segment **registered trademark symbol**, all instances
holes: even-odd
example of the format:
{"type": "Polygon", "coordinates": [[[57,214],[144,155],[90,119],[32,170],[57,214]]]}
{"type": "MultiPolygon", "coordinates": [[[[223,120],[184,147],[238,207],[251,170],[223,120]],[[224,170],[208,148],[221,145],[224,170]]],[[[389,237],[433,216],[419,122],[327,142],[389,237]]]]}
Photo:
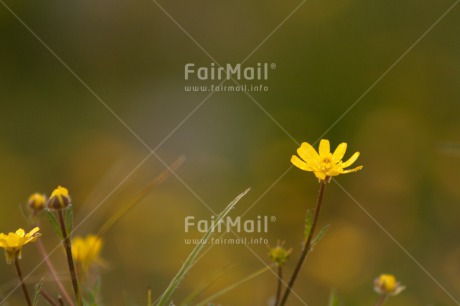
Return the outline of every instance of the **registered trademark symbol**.
{"type": "MultiPolygon", "coordinates": [[[[270,68],[274,70],[275,68],[276,70],[276,64],[275,63],[271,63],[270,66],[270,68]]],[[[276,219],[276,218],[275,217],[275,219],[276,219]]]]}
{"type": "Polygon", "coordinates": [[[275,222],[276,220],[276,216],[271,216],[270,219],[271,222],[275,222]]]}

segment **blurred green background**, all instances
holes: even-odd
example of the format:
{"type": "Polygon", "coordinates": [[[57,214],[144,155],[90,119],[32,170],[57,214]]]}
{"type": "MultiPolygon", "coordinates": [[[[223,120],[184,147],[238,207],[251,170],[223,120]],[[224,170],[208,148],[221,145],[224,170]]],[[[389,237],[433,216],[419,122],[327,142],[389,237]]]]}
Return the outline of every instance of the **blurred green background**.
{"type": "MultiPolygon", "coordinates": [[[[69,188],[74,203],[77,223],[88,217],[77,231],[83,235],[97,231],[104,221],[129,202],[136,193],[165,168],[154,155],[137,167],[150,151],[21,24],[4,5],[9,6],[150,148],[158,148],[157,155],[168,164],[184,154],[188,159],[177,172],[183,183],[173,176],[141,202],[106,234],[103,255],[109,266],[102,271],[104,304],[123,305],[125,300],[144,305],[147,287],[152,286],[155,297],[161,293],[193,247],[184,243],[184,218],[189,215],[209,219],[210,213],[202,201],[218,212],[247,187],[253,188],[231,215],[237,216],[257,201],[247,216],[277,216],[265,236],[273,247],[279,238],[294,250],[286,274],[291,271],[300,249],[305,210],[314,206],[318,185],[313,175],[293,168],[285,174],[297,146],[245,93],[214,93],[174,133],[168,136],[209,94],[185,92],[184,69],[186,63],[209,66],[212,60],[153,2],[149,1],[0,1],[0,198],[1,204],[0,231],[7,232],[27,225],[18,208],[32,192],[50,193],[59,183],[69,188]]],[[[460,300],[460,243],[459,238],[460,182],[460,7],[455,7],[371,90],[326,135],[334,149],[342,140],[350,144],[346,157],[359,150],[362,154],[356,165],[365,165],[362,171],[336,179],[455,299],[460,300]]],[[[373,1],[355,0],[307,1],[265,41],[301,1],[236,1],[226,2],[198,1],[189,2],[161,1],[162,8],[221,64],[236,64],[257,48],[246,64],[276,63],[276,69],[269,71],[268,92],[249,93],[297,142],[315,142],[455,1],[373,1]]],[[[408,288],[399,296],[389,301],[387,305],[458,305],[333,182],[327,188],[320,224],[332,224],[329,232],[309,257],[294,291],[309,305],[326,305],[329,291],[334,287],[346,305],[374,305],[377,296],[373,291],[373,279],[381,273],[394,273],[408,288]]],[[[232,265],[200,298],[206,297],[256,271],[269,261],[265,245],[241,246],[213,246],[192,270],[175,295],[178,302],[226,265],[232,265]]],[[[215,301],[223,305],[265,305],[275,291],[275,276],[268,272],[215,301]]],[[[0,265],[0,291],[5,295],[17,284],[13,267],[0,265]]],[[[28,272],[40,261],[34,246],[26,246],[21,263],[28,272]]],[[[43,239],[50,250],[59,242],[48,226],[42,225],[43,239]]],[[[18,289],[8,301],[13,305],[21,305],[23,299],[18,289]]],[[[56,252],[53,257],[64,274],[63,253],[56,252]]],[[[46,273],[42,267],[32,275],[35,282],[46,273]]],[[[304,305],[293,296],[288,305],[304,305]]],[[[53,294],[53,284],[45,284],[53,294]]]]}

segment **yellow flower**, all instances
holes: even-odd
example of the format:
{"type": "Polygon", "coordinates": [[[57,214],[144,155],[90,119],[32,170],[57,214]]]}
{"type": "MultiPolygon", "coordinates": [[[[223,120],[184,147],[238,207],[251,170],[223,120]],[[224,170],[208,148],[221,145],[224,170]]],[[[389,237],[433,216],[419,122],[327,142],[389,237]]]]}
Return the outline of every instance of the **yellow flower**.
{"type": "Polygon", "coordinates": [[[58,186],[52,193],[47,203],[47,208],[53,210],[58,210],[67,207],[70,203],[70,199],[68,191],[68,189],[60,186],[58,186]]]}
{"type": "Polygon", "coordinates": [[[374,288],[377,293],[382,294],[396,295],[400,293],[401,291],[405,289],[405,287],[400,284],[393,275],[389,274],[383,274],[374,280],[374,288]]]}
{"type": "Polygon", "coordinates": [[[44,206],[46,202],[46,196],[38,193],[35,193],[31,195],[28,200],[28,205],[31,210],[35,212],[39,212],[39,211],[43,210],[44,206]]]}
{"type": "Polygon", "coordinates": [[[329,140],[322,139],[319,146],[319,153],[309,144],[305,142],[297,149],[297,152],[300,157],[293,155],[291,159],[292,164],[293,164],[301,170],[314,172],[315,176],[321,181],[330,181],[331,177],[353,172],[360,170],[364,166],[359,166],[353,169],[345,170],[345,169],[353,164],[359,156],[359,152],[354,153],[346,162],[341,161],[346,152],[347,144],[345,143],[341,143],[332,154],[330,151],[330,145],[329,140]]]}
{"type": "Polygon", "coordinates": [[[273,248],[269,248],[269,255],[273,262],[274,262],[279,266],[283,266],[289,257],[292,251],[292,249],[286,250],[283,246],[284,243],[279,243],[279,241],[277,246],[273,248]]]}
{"type": "Polygon", "coordinates": [[[95,235],[89,235],[84,238],[80,237],[75,237],[72,241],[72,254],[73,258],[77,263],[81,264],[82,270],[86,271],[90,268],[93,263],[102,263],[102,261],[99,257],[102,247],[103,243],[101,238],[95,235]]]}
{"type": "Polygon", "coordinates": [[[22,247],[28,243],[34,241],[42,234],[38,233],[39,229],[40,228],[36,227],[26,234],[22,228],[19,229],[14,233],[11,232],[6,235],[0,232],[0,247],[5,249],[6,260],[9,265],[15,260],[21,258],[22,247]]]}

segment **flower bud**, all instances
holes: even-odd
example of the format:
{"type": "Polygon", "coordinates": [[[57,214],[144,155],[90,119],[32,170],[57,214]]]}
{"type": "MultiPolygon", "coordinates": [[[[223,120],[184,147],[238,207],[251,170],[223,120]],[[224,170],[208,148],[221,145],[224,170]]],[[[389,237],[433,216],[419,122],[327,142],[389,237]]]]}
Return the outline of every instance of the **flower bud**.
{"type": "Polygon", "coordinates": [[[68,189],[64,188],[65,187],[58,186],[52,193],[47,203],[47,208],[51,210],[59,210],[65,208],[69,205],[71,201],[68,193],[68,189]]]}
{"type": "Polygon", "coordinates": [[[287,250],[279,243],[276,247],[272,248],[270,248],[269,253],[269,255],[273,262],[275,262],[279,267],[283,266],[289,257],[292,251],[292,249],[287,250]]]}
{"type": "Polygon", "coordinates": [[[45,195],[37,193],[35,193],[31,195],[28,200],[28,206],[30,210],[34,213],[37,213],[43,210],[46,202],[47,200],[45,195]]]}
{"type": "Polygon", "coordinates": [[[382,294],[396,295],[400,293],[401,291],[405,289],[405,287],[400,284],[393,275],[389,274],[383,274],[374,280],[374,288],[377,293],[382,294]]]}

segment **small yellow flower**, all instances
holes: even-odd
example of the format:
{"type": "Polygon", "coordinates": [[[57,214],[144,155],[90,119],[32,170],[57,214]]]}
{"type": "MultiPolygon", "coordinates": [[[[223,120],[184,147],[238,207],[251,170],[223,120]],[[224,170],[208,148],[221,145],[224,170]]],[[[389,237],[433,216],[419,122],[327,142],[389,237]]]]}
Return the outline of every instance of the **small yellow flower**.
{"type": "Polygon", "coordinates": [[[102,261],[99,257],[102,247],[103,243],[101,238],[95,235],[89,235],[84,238],[80,237],[75,237],[72,241],[72,256],[75,261],[80,264],[83,270],[86,271],[90,268],[93,263],[102,263],[102,261]]]}
{"type": "Polygon", "coordinates": [[[393,275],[389,274],[383,274],[374,280],[374,288],[377,293],[382,294],[396,295],[400,293],[401,291],[405,289],[405,287],[400,284],[393,275]]]}
{"type": "Polygon", "coordinates": [[[47,203],[47,208],[51,210],[57,210],[62,209],[66,207],[70,204],[70,199],[68,191],[68,189],[61,186],[58,186],[52,193],[47,203]]]}
{"type": "Polygon", "coordinates": [[[26,234],[22,228],[19,229],[14,233],[11,232],[6,235],[4,233],[0,233],[0,247],[5,249],[6,260],[9,265],[15,260],[21,258],[22,247],[28,243],[34,241],[42,234],[38,233],[39,229],[40,228],[36,227],[26,234]]]}
{"type": "Polygon", "coordinates": [[[38,212],[43,210],[46,202],[46,196],[38,193],[35,193],[31,195],[28,200],[28,205],[30,209],[34,212],[38,212]]]}
{"type": "Polygon", "coordinates": [[[322,139],[319,146],[319,152],[317,153],[315,149],[309,144],[305,142],[297,149],[297,152],[300,157],[293,155],[290,162],[300,169],[306,171],[314,172],[315,176],[321,181],[330,181],[331,177],[353,172],[361,170],[363,166],[359,166],[353,169],[345,170],[345,169],[353,164],[359,156],[359,152],[354,153],[346,162],[341,161],[346,152],[347,144],[345,143],[341,143],[332,154],[330,151],[330,145],[329,140],[322,139]]]}
{"type": "Polygon", "coordinates": [[[283,266],[288,259],[291,253],[292,253],[292,249],[286,250],[283,246],[284,243],[279,243],[279,241],[277,246],[273,248],[269,248],[269,255],[273,262],[275,262],[279,267],[283,266]]]}

